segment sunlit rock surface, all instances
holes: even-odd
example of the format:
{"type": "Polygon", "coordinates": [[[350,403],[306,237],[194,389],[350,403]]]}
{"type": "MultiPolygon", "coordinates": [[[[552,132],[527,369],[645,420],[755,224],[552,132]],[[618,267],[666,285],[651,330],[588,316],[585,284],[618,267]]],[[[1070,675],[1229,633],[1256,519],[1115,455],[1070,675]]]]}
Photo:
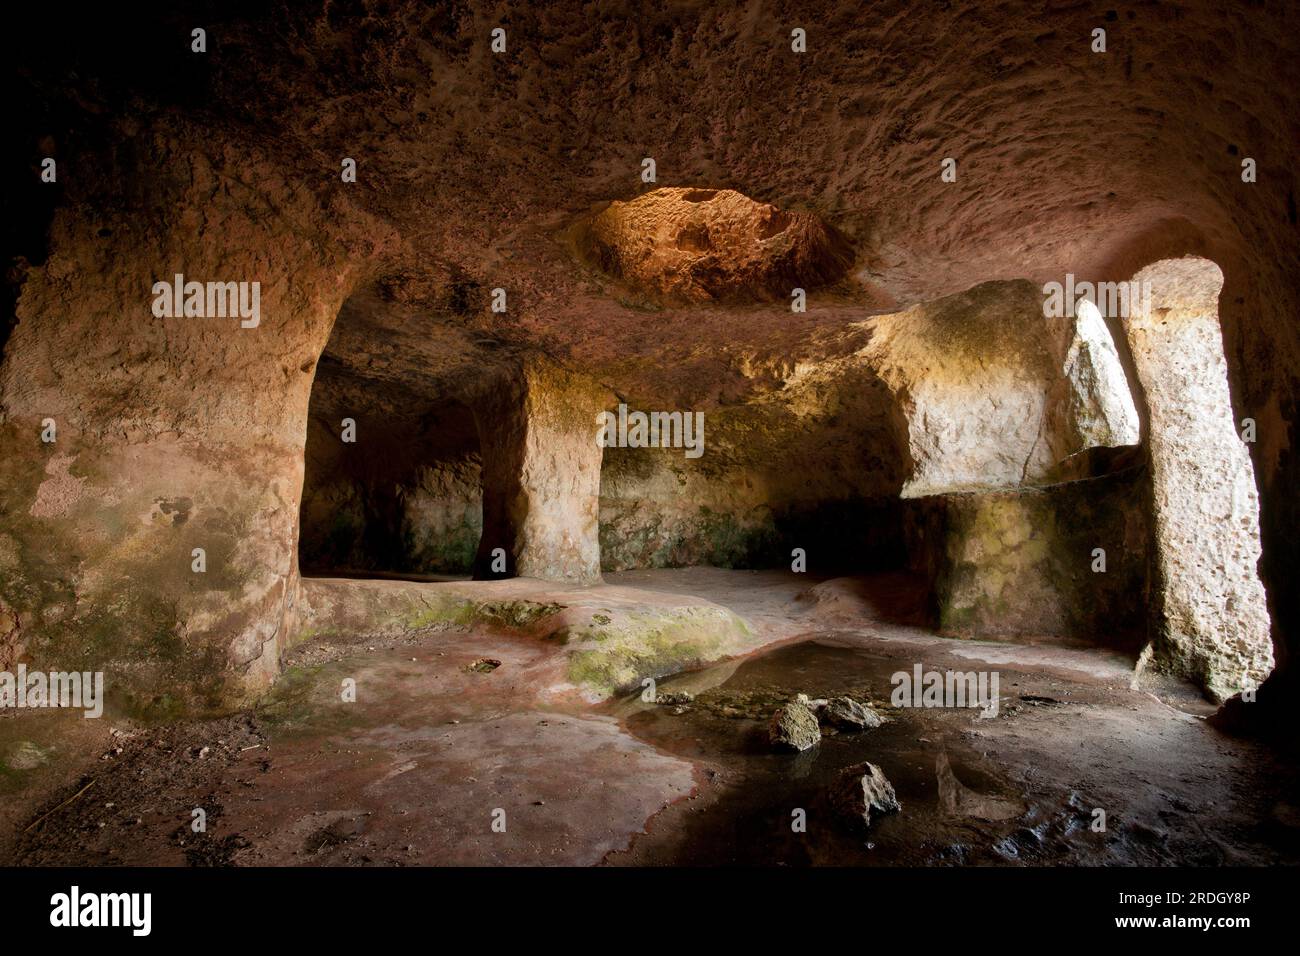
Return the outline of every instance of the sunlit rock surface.
{"type": "Polygon", "coordinates": [[[823,286],[842,277],[854,259],[850,244],[810,214],[784,211],[731,190],[664,187],[625,202],[614,202],[575,227],[576,242],[581,255],[594,265],[635,288],[685,301],[751,301],[757,298],[791,299],[793,290],[823,286]]]}
{"type": "Polygon", "coordinates": [[[1256,571],[1260,556],[1257,493],[1251,461],[1233,420],[1216,305],[1223,281],[1220,269],[1208,260],[1192,257],[1155,263],[1138,273],[1137,281],[1151,284],[1151,308],[1134,314],[1124,322],[1151,419],[1150,447],[1158,582],[1157,631],[1151,657],[1157,666],[1197,679],[1218,699],[1258,685],[1272,669],[1273,651],[1265,594],[1256,571]]]}

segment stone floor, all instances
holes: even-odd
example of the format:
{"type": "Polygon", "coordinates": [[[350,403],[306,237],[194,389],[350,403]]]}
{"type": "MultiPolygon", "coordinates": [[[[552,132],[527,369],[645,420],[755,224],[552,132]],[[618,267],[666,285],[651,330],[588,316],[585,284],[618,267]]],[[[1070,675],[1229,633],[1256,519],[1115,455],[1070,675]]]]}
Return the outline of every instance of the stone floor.
{"type": "MultiPolygon", "coordinates": [[[[786,573],[684,569],[608,574],[604,585],[572,589],[523,580],[487,583],[312,580],[307,615],[316,634],[293,649],[280,682],[260,707],[220,719],[159,728],[38,713],[0,719],[0,862],[13,864],[460,865],[523,864],[1202,864],[1300,862],[1300,812],[1294,803],[1296,763],[1257,744],[1225,736],[1205,722],[1211,709],[1186,686],[1132,687],[1132,661],[1090,648],[948,640],[923,627],[916,585],[897,575],[823,581],[786,573]],[[646,704],[635,689],[601,700],[594,685],[573,681],[575,656],[626,636],[618,626],[687,609],[726,609],[745,623],[720,646],[727,656],[660,679],[658,693],[691,694],[686,704],[646,704]],[[828,735],[803,755],[775,754],[766,743],[766,718],[795,693],[848,694],[872,702],[888,721],[874,732],[828,735]],[[927,670],[996,670],[1000,679],[998,715],[986,720],[972,710],[892,707],[890,675],[920,664],[927,670]],[[839,769],[863,760],[875,762],[894,784],[903,809],[863,834],[833,820],[824,795],[839,769]],[[411,618],[404,603],[414,594],[429,613],[411,618]],[[597,614],[609,619],[605,636],[589,631],[597,614]],[[192,829],[197,808],[207,816],[205,833],[192,829]],[[1106,811],[1106,832],[1093,831],[1097,809],[1106,811]],[[805,832],[790,828],[798,809],[807,817],[805,832]],[[367,604],[404,610],[377,618],[367,604]],[[342,623],[368,620],[369,633],[342,623]]],[[[630,659],[655,669],[675,658],[650,640],[630,659]]]]}

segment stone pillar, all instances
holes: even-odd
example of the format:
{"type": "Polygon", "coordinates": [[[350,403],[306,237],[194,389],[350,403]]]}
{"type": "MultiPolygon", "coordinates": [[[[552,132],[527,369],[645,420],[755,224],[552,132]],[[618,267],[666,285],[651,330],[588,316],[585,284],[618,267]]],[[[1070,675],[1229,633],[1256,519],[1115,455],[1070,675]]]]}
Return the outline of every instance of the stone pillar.
{"type": "Polygon", "coordinates": [[[604,391],[593,383],[539,358],[525,361],[516,380],[476,402],[482,456],[483,530],[475,565],[475,578],[490,578],[516,575],[572,583],[592,583],[600,580],[598,525],[600,470],[603,450],[597,441],[597,417],[608,404],[604,391]],[[504,571],[497,559],[504,557],[504,571]]]}
{"type": "Polygon", "coordinates": [[[1224,280],[1220,269],[1210,260],[1191,257],[1154,263],[1136,274],[1139,289],[1149,291],[1123,322],[1149,412],[1149,436],[1155,543],[1155,635],[1142,663],[1197,681],[1217,701],[1262,681],[1273,667],[1273,652],[1265,593],[1256,571],[1261,552],[1257,493],[1251,460],[1236,428],[1229,389],[1218,314],[1218,298],[1224,280]]]}

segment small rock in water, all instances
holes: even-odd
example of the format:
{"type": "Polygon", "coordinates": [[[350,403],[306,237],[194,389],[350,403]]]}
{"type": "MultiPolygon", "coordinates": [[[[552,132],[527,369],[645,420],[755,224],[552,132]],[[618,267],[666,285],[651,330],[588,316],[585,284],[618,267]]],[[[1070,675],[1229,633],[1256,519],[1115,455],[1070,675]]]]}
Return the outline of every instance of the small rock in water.
{"type": "Polygon", "coordinates": [[[818,718],[824,724],[842,730],[861,730],[878,728],[883,722],[877,713],[870,707],[846,696],[830,698],[818,712],[818,718]]]}
{"type": "Polygon", "coordinates": [[[900,811],[901,807],[892,786],[879,767],[868,761],[845,768],[831,787],[831,803],[834,810],[849,823],[870,826],[875,817],[900,811]]]}
{"type": "Polygon", "coordinates": [[[782,749],[800,751],[808,750],[820,742],[821,737],[819,724],[814,713],[805,703],[795,700],[778,709],[773,715],[769,727],[769,739],[773,746],[782,749]]]}
{"type": "Polygon", "coordinates": [[[688,704],[693,702],[696,699],[692,693],[685,691],[657,693],[655,699],[657,704],[670,706],[688,704]]]}

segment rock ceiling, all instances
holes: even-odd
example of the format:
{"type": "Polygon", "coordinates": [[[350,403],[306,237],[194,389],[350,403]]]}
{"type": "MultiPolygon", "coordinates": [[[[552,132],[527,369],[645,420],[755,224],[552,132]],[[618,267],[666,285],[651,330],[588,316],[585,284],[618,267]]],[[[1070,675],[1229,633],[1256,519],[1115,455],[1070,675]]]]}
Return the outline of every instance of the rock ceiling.
{"type": "MultiPolygon", "coordinates": [[[[445,367],[447,381],[505,351],[538,349],[647,400],[727,405],[778,387],[797,366],[854,348],[844,331],[851,322],[998,279],[1124,278],[1159,254],[1208,253],[1230,274],[1259,251],[1296,271],[1294,174],[1281,168],[1300,139],[1300,119],[1283,91],[1300,88],[1294,25],[1280,4],[1240,18],[1212,3],[1097,9],[1075,3],[944,3],[918,16],[909,4],[668,3],[645,9],[612,3],[489,6],[360,0],[344,3],[211,4],[206,14],[167,14],[107,43],[107,12],[59,31],[59,56],[25,56],[23,110],[38,140],[68,163],[65,189],[74,200],[119,184],[90,183],[99,167],[138,166],[140,180],[164,176],[145,131],[167,130],[208,155],[220,175],[287,212],[304,190],[329,214],[326,221],[292,223],[320,244],[367,245],[371,283],[406,315],[426,379],[445,367]],[[665,289],[610,276],[572,248],[574,224],[597,223],[656,187],[735,191],[790,221],[833,230],[829,260],[845,278],[809,295],[808,312],[796,315],[774,292],[792,276],[737,268],[755,294],[658,296],[665,289]],[[208,30],[208,53],[190,53],[187,37],[199,22],[208,30]],[[1243,189],[1239,163],[1256,157],[1260,182],[1243,189]],[[488,34],[498,24],[507,30],[507,51],[491,53],[488,34]],[[493,288],[508,290],[508,312],[487,309],[493,288]],[[807,29],[807,53],[791,52],[790,30],[807,29]],[[356,161],[356,183],[340,180],[343,158],[356,161]],[[1096,27],[1107,30],[1107,52],[1091,50],[1096,27]],[[645,158],[655,159],[657,183],[641,181],[645,158]],[[940,177],[943,159],[956,159],[956,182],[940,177]]],[[[1251,263],[1238,268],[1263,288],[1278,280],[1251,263]]],[[[1257,348],[1228,316],[1230,346],[1257,348]]],[[[1275,347],[1295,351],[1294,326],[1275,347]]]]}

